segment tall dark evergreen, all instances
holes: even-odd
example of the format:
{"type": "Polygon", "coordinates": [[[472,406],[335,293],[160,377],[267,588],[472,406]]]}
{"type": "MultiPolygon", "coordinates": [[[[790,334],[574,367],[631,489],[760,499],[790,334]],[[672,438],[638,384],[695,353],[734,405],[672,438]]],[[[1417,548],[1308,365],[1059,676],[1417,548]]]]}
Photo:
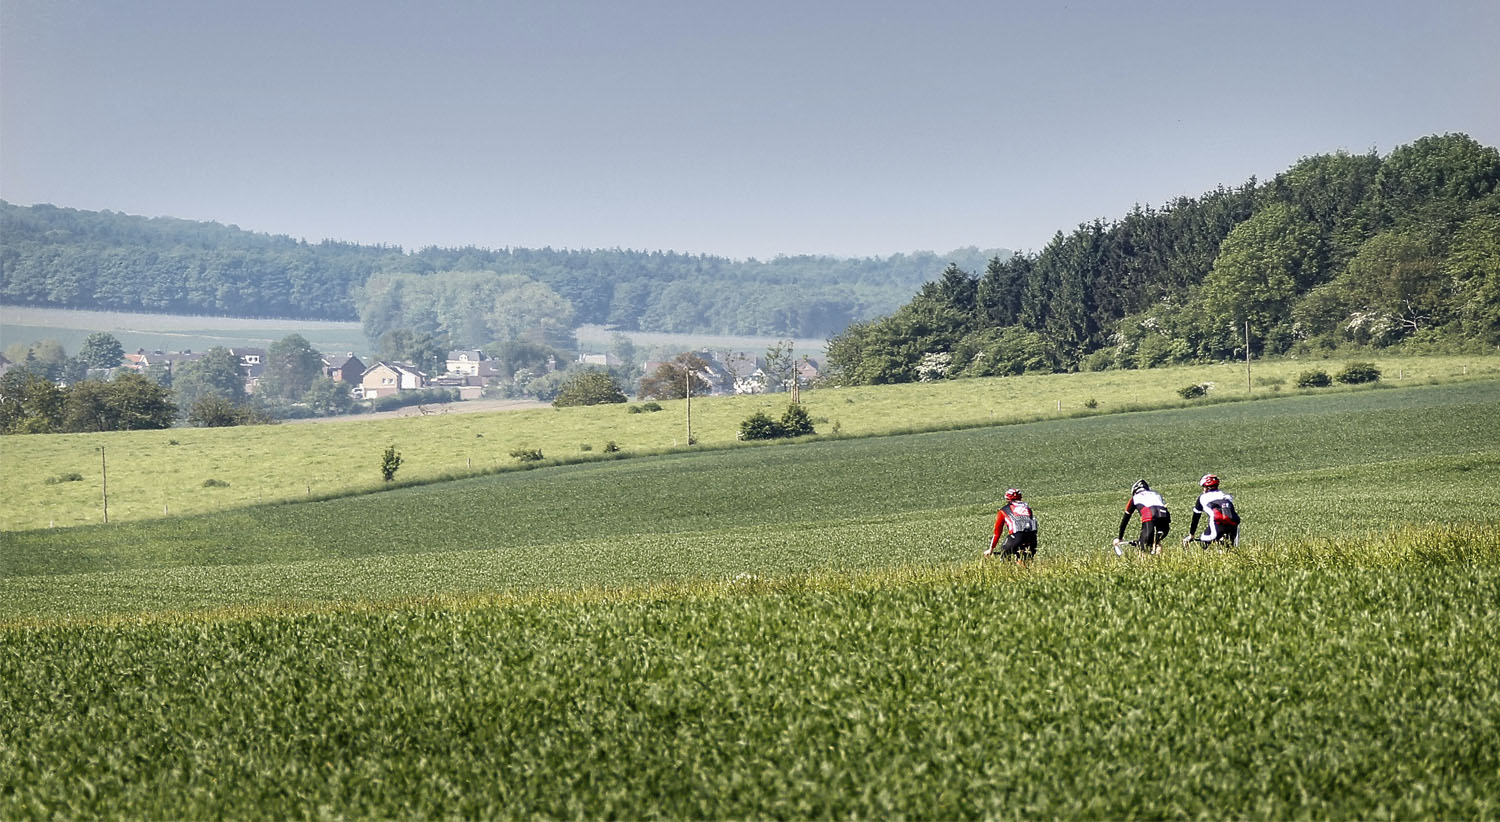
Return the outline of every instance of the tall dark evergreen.
{"type": "Polygon", "coordinates": [[[1137,206],[1116,222],[1094,221],[1055,236],[1039,253],[992,260],[973,290],[974,310],[967,310],[967,285],[952,266],[891,316],[851,326],[831,340],[827,357],[832,379],[851,385],[932,378],[931,362],[947,362],[944,376],[1013,374],[1030,371],[1141,367],[1242,357],[1247,323],[1252,355],[1325,350],[1345,345],[1500,343],[1500,153],[1460,134],[1424,138],[1382,157],[1341,153],[1306,158],[1273,179],[1177,199],[1159,208],[1137,206]]]}

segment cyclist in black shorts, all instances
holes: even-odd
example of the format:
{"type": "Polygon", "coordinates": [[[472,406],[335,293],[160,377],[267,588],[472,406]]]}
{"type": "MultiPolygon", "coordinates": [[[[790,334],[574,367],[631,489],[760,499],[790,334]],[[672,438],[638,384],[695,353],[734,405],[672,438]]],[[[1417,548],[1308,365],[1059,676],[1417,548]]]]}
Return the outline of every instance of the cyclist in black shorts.
{"type": "Polygon", "coordinates": [[[1141,479],[1132,486],[1130,498],[1119,526],[1119,531],[1114,543],[1116,553],[1120,555],[1125,530],[1133,514],[1139,513],[1141,524],[1140,540],[1128,544],[1139,546],[1142,551],[1154,554],[1160,552],[1161,545],[1170,531],[1170,514],[1163,499],[1157,492],[1153,491],[1145,480],[1141,479]]]}
{"type": "Polygon", "coordinates": [[[1213,542],[1226,542],[1232,546],[1237,546],[1240,519],[1233,502],[1233,497],[1219,489],[1220,479],[1214,474],[1207,474],[1200,479],[1200,486],[1205,490],[1195,501],[1189,535],[1184,538],[1183,545],[1189,544],[1196,534],[1200,518],[1207,514],[1206,530],[1198,538],[1203,544],[1205,551],[1213,542]]]}
{"type": "Polygon", "coordinates": [[[999,543],[1001,559],[1015,558],[1023,566],[1035,557],[1037,546],[1037,525],[1034,513],[1022,499],[1022,491],[1013,487],[1005,492],[1006,504],[1000,508],[995,522],[994,533],[984,557],[993,556],[999,543]],[[1002,528],[1008,530],[1008,536],[1000,543],[1002,528]]]}

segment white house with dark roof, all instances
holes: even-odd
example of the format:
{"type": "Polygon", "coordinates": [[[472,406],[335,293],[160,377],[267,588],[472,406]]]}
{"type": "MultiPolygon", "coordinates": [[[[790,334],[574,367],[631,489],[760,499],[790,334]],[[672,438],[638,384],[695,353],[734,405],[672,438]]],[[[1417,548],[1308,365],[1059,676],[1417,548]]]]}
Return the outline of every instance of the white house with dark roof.
{"type": "Polygon", "coordinates": [[[488,361],[489,357],[479,350],[475,349],[449,351],[446,363],[447,373],[465,376],[479,376],[480,363],[488,361]]]}

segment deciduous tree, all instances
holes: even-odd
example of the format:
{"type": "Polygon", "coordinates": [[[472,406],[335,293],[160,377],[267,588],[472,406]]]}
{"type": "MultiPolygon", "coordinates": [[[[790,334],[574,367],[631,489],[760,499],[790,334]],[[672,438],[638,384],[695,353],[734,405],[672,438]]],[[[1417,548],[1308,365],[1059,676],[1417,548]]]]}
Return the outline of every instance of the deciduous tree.
{"type": "Polygon", "coordinates": [[[77,356],[91,368],[112,368],[120,365],[124,358],[124,349],[119,340],[109,333],[97,332],[91,334],[84,340],[77,356]]]}
{"type": "Polygon", "coordinates": [[[615,377],[610,372],[590,370],[575,375],[565,384],[551,403],[556,407],[583,406],[612,403],[625,403],[627,399],[615,377]]]}
{"type": "Polygon", "coordinates": [[[292,334],[272,344],[267,354],[264,371],[257,390],[269,397],[295,401],[305,395],[312,384],[322,373],[322,357],[300,334],[292,334]]]}
{"type": "Polygon", "coordinates": [[[689,386],[694,396],[708,393],[711,385],[699,374],[708,367],[701,358],[691,353],[682,353],[672,360],[659,365],[655,372],[643,378],[640,385],[639,396],[643,398],[666,399],[681,399],[687,396],[689,386]]]}

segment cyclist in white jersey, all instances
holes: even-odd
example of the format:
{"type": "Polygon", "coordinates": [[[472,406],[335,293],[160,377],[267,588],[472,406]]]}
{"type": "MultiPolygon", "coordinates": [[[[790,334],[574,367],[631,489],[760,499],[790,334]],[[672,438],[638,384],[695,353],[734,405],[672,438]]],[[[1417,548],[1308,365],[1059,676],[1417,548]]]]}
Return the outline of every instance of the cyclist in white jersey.
{"type": "Polygon", "coordinates": [[[1143,552],[1159,553],[1161,545],[1170,531],[1170,513],[1162,497],[1150,488],[1146,480],[1142,479],[1134,483],[1114,544],[1117,550],[1124,544],[1124,533],[1132,515],[1138,513],[1141,521],[1141,532],[1139,540],[1131,543],[1140,547],[1143,552]]]}
{"type": "Polygon", "coordinates": [[[1197,537],[1206,549],[1215,542],[1226,542],[1232,546],[1237,546],[1240,519],[1233,502],[1233,497],[1221,490],[1219,476],[1210,473],[1203,476],[1199,484],[1203,491],[1194,504],[1189,535],[1182,540],[1185,546],[1194,539],[1201,517],[1207,516],[1205,531],[1197,537]]]}

